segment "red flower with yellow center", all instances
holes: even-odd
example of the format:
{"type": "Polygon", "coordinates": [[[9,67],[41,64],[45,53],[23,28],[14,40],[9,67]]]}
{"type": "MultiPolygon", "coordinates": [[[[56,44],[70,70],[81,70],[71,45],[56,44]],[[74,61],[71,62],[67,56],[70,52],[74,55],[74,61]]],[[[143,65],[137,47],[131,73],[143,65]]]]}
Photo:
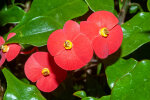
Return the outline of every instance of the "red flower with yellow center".
{"type": "Polygon", "coordinates": [[[54,59],[57,65],[58,65],[62,68],[66,70],[75,70],[80,68],[87,64],[91,59],[93,55],[93,51],[92,47],[88,38],[84,33],[83,35],[80,31],[80,27],[79,24],[75,22],[70,20],[71,21],[67,21],[64,26],[63,29],[60,29],[53,32],[49,37],[47,45],[48,49],[52,56],[54,56],[54,59]]]}
{"type": "Polygon", "coordinates": [[[66,78],[67,72],[56,65],[54,61],[52,56],[47,52],[37,52],[33,54],[28,58],[28,59],[25,64],[25,73],[28,79],[33,82],[36,82],[36,86],[37,86],[39,90],[46,92],[50,92],[56,89],[62,81],[66,78]]]}
{"type": "MultiPolygon", "coordinates": [[[[0,66],[4,63],[7,58],[7,61],[12,61],[19,53],[21,49],[21,46],[19,44],[13,43],[9,44],[5,44],[5,39],[4,41],[3,37],[0,36],[0,53],[1,55],[0,66]]],[[[7,40],[8,40],[17,34],[15,33],[9,33],[8,38],[7,36],[7,40]]]]}
{"type": "Polygon", "coordinates": [[[118,20],[111,12],[105,11],[98,11],[92,14],[88,17],[87,21],[84,21],[80,23],[80,28],[82,33],[86,34],[91,41],[93,48],[95,52],[98,57],[103,59],[110,55],[118,50],[121,45],[123,37],[123,33],[120,25],[118,25],[118,20]]]}

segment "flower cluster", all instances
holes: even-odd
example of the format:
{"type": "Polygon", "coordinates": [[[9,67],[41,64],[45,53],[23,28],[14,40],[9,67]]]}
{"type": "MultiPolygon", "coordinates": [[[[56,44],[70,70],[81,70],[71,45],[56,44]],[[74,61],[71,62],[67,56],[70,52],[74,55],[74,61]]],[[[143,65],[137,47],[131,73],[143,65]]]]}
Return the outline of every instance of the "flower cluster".
{"type": "MultiPolygon", "coordinates": [[[[27,77],[27,78],[33,82],[36,82],[36,84],[39,90],[46,92],[50,92],[56,89],[62,81],[66,78],[67,72],[66,70],[75,70],[80,68],[86,65],[92,59],[93,55],[93,50],[97,56],[101,59],[107,58],[110,55],[117,51],[121,45],[123,37],[123,33],[120,25],[118,25],[118,19],[111,13],[107,11],[97,11],[89,16],[87,20],[88,21],[83,21],[78,24],[77,22],[70,20],[65,23],[63,29],[60,29],[53,32],[49,37],[47,43],[47,47],[49,52],[37,52],[32,54],[28,59],[25,64],[25,68],[24,70],[27,77]]],[[[6,58],[9,61],[13,60],[19,53],[21,48],[19,45],[14,43],[5,45],[4,43],[5,43],[4,39],[0,36],[0,45],[1,49],[0,54],[2,55],[0,63],[0,67],[4,62],[6,58]]],[[[8,36],[7,40],[17,34],[11,32],[8,36]]]]}
{"type": "Polygon", "coordinates": [[[123,37],[123,33],[121,28],[118,24],[119,21],[118,20],[113,14],[107,11],[99,11],[92,14],[88,17],[87,21],[82,21],[79,26],[79,24],[71,20],[66,22],[63,28],[55,31],[50,35],[47,44],[48,50],[53,57],[54,55],[54,59],[56,63],[56,64],[65,70],[73,70],[81,68],[89,62],[93,55],[93,50],[94,50],[97,56],[102,59],[106,58],[109,54],[110,55],[118,50],[122,42],[123,37]]]}
{"type": "Polygon", "coordinates": [[[111,13],[107,11],[99,11],[94,13],[88,17],[87,21],[82,21],[79,26],[77,22],[70,20],[65,23],[63,29],[60,29],[55,31],[50,35],[48,39],[47,46],[49,53],[45,52],[37,52],[30,56],[25,65],[25,73],[27,77],[27,78],[33,82],[37,82],[36,84],[38,88],[42,91],[46,92],[50,92],[57,88],[60,83],[64,80],[66,76],[66,71],[64,70],[75,70],[80,68],[86,65],[91,59],[93,55],[93,51],[95,51],[95,53],[99,58],[103,59],[110,55],[116,51],[117,51],[120,46],[122,42],[123,37],[123,33],[121,28],[118,24],[118,19],[111,13]]]}

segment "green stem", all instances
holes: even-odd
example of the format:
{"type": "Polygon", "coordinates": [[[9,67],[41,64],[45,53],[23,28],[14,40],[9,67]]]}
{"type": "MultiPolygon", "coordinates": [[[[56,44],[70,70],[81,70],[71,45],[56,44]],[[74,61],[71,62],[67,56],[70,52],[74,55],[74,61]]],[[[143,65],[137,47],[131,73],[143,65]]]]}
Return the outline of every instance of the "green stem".
{"type": "Polygon", "coordinates": [[[136,3],[130,3],[130,6],[138,6],[138,7],[141,13],[142,11],[143,13],[143,10],[140,4],[136,3]]]}

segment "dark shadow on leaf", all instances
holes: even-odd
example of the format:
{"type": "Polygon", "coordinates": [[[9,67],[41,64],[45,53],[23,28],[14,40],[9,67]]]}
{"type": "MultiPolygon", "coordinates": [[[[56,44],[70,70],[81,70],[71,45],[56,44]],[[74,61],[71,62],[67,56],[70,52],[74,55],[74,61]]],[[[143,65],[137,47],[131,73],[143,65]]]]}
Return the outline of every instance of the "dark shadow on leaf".
{"type": "Polygon", "coordinates": [[[149,42],[145,44],[136,50],[132,53],[125,57],[124,58],[126,59],[133,58],[139,61],[146,59],[150,59],[150,52],[149,54],[150,48],[150,42],[149,42]]]}

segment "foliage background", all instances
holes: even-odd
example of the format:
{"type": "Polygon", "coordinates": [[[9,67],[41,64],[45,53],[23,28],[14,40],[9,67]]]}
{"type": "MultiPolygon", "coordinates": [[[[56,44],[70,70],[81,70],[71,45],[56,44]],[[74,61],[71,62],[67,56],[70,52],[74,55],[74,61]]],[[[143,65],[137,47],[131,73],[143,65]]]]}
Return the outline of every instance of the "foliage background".
{"type": "Polygon", "coordinates": [[[109,11],[115,14],[118,18],[120,22],[119,23],[122,27],[124,36],[122,45],[120,49],[115,53],[111,55],[106,59],[98,59],[95,55],[89,64],[84,67],[80,69],[75,71],[69,72],[66,80],[54,91],[50,93],[39,92],[35,86],[27,80],[24,74],[24,64],[30,55],[19,55],[16,59],[11,62],[7,62],[4,64],[5,68],[0,71],[0,99],[9,100],[28,100],[32,99],[37,100],[79,100],[82,98],[82,100],[149,100],[150,96],[150,75],[149,77],[150,71],[150,42],[149,44],[150,38],[150,0],[32,0],[0,0],[0,35],[6,38],[9,32],[15,32],[18,34],[13,38],[6,42],[9,43],[17,43],[21,44],[24,49],[29,50],[34,46],[38,46],[40,51],[47,51],[46,45],[48,37],[52,32],[63,27],[64,23],[68,20],[74,20],[78,22],[86,20],[88,16],[92,13],[96,11],[104,10],[109,11]]]}

